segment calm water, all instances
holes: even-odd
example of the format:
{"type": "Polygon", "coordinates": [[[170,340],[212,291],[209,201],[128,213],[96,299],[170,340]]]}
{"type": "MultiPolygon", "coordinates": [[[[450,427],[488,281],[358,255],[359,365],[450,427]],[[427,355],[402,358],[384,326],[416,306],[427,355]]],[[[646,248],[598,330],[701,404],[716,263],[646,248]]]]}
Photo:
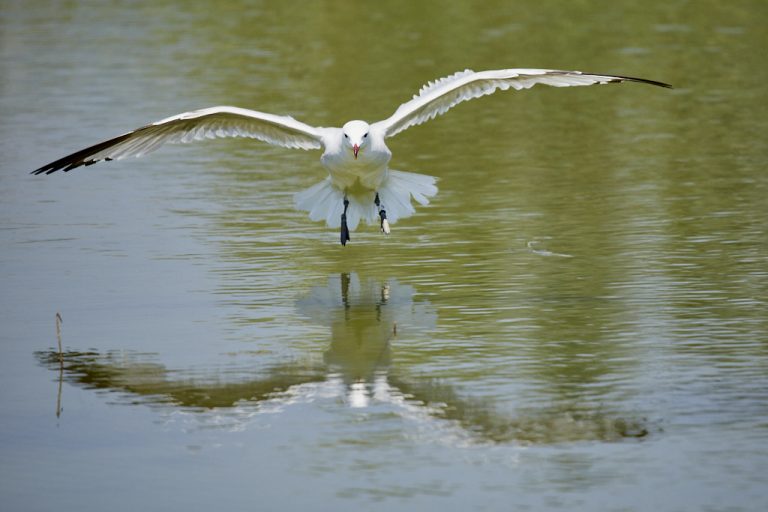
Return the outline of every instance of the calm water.
{"type": "Polygon", "coordinates": [[[226,2],[211,11],[195,3],[135,2],[123,9],[106,2],[4,2],[0,12],[0,501],[4,510],[547,510],[763,510],[768,500],[768,142],[766,2],[619,2],[598,10],[579,2],[466,5],[395,2],[385,4],[226,2]],[[322,179],[318,153],[290,151],[240,139],[165,149],[144,159],[115,162],[46,178],[27,172],[78,148],[181,111],[227,103],[294,116],[313,125],[339,125],[350,118],[383,119],[427,81],[464,68],[555,67],[643,76],[676,84],[674,91],[635,85],[503,93],[469,103],[392,139],[394,168],[440,176],[440,195],[385,237],[365,226],[341,249],[337,234],[292,209],[292,194],[322,179]],[[61,312],[64,362],[58,362],[55,316],[61,312]]]}

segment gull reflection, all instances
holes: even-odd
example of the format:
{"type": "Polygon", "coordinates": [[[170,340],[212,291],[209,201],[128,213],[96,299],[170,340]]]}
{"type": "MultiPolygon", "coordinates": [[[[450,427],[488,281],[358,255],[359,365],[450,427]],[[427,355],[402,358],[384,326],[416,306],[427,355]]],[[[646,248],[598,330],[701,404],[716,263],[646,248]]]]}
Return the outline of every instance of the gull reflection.
{"type": "MultiPolygon", "coordinates": [[[[77,386],[120,393],[131,403],[161,404],[189,412],[212,412],[218,426],[232,425],[235,420],[239,429],[254,416],[264,412],[274,413],[296,404],[326,400],[339,401],[349,408],[385,407],[407,421],[419,422],[419,427],[443,439],[460,437],[483,442],[561,442],[581,440],[615,440],[627,437],[644,437],[648,432],[643,423],[577,409],[538,410],[513,419],[500,413],[491,401],[463,397],[450,384],[423,376],[415,376],[392,366],[392,345],[412,339],[436,327],[437,313],[427,300],[414,301],[415,289],[396,280],[361,279],[353,272],[328,277],[327,284],[315,287],[296,302],[296,309],[304,319],[329,328],[330,340],[321,362],[309,363],[292,360],[266,366],[241,379],[228,382],[219,374],[184,378],[184,372],[169,369],[143,354],[83,352],[64,352],[62,379],[77,386]]],[[[61,368],[59,351],[37,353],[40,361],[54,371],[61,368]]]]}
{"type": "Polygon", "coordinates": [[[392,391],[388,378],[391,360],[391,340],[397,336],[398,326],[410,335],[416,332],[423,332],[435,327],[437,316],[433,309],[427,302],[415,303],[413,299],[415,289],[394,279],[381,282],[371,279],[361,281],[356,274],[343,273],[338,276],[329,277],[327,286],[314,287],[308,295],[297,302],[297,309],[301,315],[318,324],[328,326],[331,337],[330,345],[324,356],[329,379],[343,385],[346,391],[346,402],[353,407],[364,407],[369,406],[372,398],[380,401],[387,400],[392,391]]]}

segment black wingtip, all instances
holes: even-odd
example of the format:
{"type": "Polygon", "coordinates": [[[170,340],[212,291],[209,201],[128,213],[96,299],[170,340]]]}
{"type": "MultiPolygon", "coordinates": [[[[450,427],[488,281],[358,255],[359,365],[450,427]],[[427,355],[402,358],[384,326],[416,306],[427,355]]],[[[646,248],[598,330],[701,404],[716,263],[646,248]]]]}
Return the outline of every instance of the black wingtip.
{"type": "Polygon", "coordinates": [[[46,174],[50,174],[54,172],[60,168],[56,167],[51,164],[47,165],[42,167],[38,169],[31,171],[30,174],[35,175],[46,174]]]}
{"type": "Polygon", "coordinates": [[[667,83],[648,79],[633,77],[615,75],[616,80],[611,81],[617,83],[625,81],[630,81],[652,85],[665,88],[673,89],[674,87],[667,83]]]}
{"type": "Polygon", "coordinates": [[[93,161],[85,162],[77,162],[63,163],[59,164],[58,161],[47,165],[33,171],[29,174],[36,175],[44,174],[48,175],[60,170],[67,172],[78,167],[82,166],[91,165],[94,163],[98,162],[98,159],[93,161]]]}
{"type": "MultiPolygon", "coordinates": [[[[103,160],[101,159],[93,159],[92,156],[106,149],[116,145],[130,137],[135,132],[131,132],[100,143],[89,147],[57,160],[31,172],[32,175],[50,174],[60,170],[66,172],[79,167],[92,165],[103,160]]],[[[106,161],[113,160],[110,157],[102,158],[106,161]]]]}

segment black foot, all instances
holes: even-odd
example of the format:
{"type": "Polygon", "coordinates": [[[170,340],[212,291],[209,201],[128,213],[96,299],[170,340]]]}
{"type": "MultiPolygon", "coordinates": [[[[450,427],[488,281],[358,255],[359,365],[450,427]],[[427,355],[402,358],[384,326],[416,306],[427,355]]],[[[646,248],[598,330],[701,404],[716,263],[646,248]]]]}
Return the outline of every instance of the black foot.
{"type": "Polygon", "coordinates": [[[342,246],[345,246],[347,242],[351,240],[349,230],[347,224],[346,218],[346,214],[349,202],[345,197],[344,202],[344,211],[341,216],[341,222],[340,239],[342,246]]]}
{"type": "Polygon", "coordinates": [[[342,246],[346,246],[347,241],[351,241],[349,231],[346,220],[346,215],[342,214],[341,224],[340,239],[342,246]]]}

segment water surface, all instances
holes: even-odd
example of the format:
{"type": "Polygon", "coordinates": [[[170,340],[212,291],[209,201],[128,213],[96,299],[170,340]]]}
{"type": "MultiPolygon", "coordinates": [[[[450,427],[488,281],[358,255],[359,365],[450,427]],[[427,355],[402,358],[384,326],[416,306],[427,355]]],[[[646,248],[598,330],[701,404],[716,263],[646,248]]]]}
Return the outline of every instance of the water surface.
{"type": "Polygon", "coordinates": [[[760,510],[768,500],[768,234],[768,151],[764,57],[766,8],[758,1],[728,5],[711,2],[616,3],[600,11],[578,3],[451,5],[397,2],[354,8],[340,1],[314,5],[224,2],[215,11],[196,5],[135,1],[129,8],[98,2],[7,2],[0,17],[0,326],[0,497],[10,510],[192,509],[449,510],[760,510]],[[343,249],[335,232],[292,209],[292,194],[323,179],[318,155],[238,140],[169,147],[147,158],[114,162],[41,178],[28,172],[67,153],[156,119],[203,106],[230,104],[293,116],[313,125],[340,125],[351,117],[374,121],[388,116],[427,81],[465,68],[550,67],[635,75],[673,83],[674,91],[634,84],[499,94],[469,103],[392,139],[393,168],[439,176],[440,192],[431,205],[395,225],[389,238],[364,226],[343,249]],[[64,358],[57,357],[55,313],[61,313],[64,358]]]}

